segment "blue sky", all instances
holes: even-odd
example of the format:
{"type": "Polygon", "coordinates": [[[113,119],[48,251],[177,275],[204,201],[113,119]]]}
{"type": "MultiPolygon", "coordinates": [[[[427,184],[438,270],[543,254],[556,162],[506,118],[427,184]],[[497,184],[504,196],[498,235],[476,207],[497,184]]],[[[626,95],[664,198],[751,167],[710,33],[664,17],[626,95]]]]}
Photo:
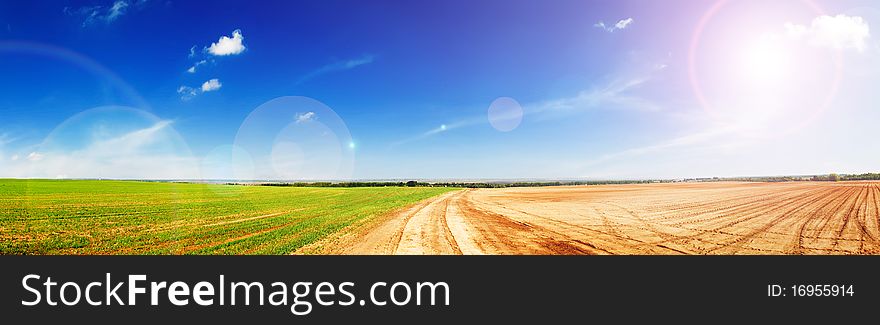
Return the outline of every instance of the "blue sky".
{"type": "Polygon", "coordinates": [[[878,171],[880,153],[871,150],[878,95],[870,86],[880,80],[880,44],[870,28],[880,23],[877,5],[869,1],[806,2],[628,1],[446,1],[439,3],[311,1],[297,2],[112,0],[108,1],[0,1],[0,177],[226,178],[309,179],[340,178],[629,178],[764,175],[878,171]],[[308,97],[276,101],[285,96],[308,97]]]}

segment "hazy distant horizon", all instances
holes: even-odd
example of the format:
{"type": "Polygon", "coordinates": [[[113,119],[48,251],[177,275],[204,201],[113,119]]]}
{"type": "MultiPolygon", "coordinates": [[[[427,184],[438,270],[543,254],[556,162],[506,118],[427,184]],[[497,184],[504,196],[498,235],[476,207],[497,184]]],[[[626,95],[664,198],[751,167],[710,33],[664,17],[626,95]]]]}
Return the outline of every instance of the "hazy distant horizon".
{"type": "Polygon", "coordinates": [[[727,180],[753,178],[775,178],[779,177],[802,178],[828,175],[832,174],[845,175],[856,175],[876,172],[866,172],[864,173],[833,173],[790,175],[757,175],[735,176],[708,176],[661,178],[617,178],[537,178],[392,178],[370,179],[162,179],[140,178],[10,178],[0,177],[0,179],[39,180],[97,180],[120,181],[140,181],[173,182],[216,183],[306,183],[329,182],[397,182],[416,181],[420,182],[435,183],[453,182],[466,183],[470,182],[481,183],[539,182],[577,182],[600,181],[662,181],[685,180],[703,180],[710,179],[727,180]]]}

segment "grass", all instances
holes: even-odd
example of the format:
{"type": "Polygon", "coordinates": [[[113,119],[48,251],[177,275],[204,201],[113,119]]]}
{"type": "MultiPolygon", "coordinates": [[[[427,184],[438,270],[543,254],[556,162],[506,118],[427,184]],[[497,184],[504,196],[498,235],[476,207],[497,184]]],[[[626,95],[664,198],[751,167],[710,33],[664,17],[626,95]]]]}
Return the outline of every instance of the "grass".
{"type": "Polygon", "coordinates": [[[0,254],[287,254],[357,222],[364,221],[436,195],[455,190],[443,187],[411,187],[327,188],[248,186],[127,181],[81,180],[22,180],[0,179],[0,254]]]}

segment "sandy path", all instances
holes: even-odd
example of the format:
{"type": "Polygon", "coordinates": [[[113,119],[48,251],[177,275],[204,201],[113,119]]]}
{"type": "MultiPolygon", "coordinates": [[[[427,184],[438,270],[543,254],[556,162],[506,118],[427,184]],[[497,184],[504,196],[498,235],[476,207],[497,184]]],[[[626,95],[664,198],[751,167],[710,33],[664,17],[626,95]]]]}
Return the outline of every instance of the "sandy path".
{"type": "Polygon", "coordinates": [[[325,242],[320,253],[343,254],[876,254],[880,252],[880,182],[863,182],[718,183],[652,184],[494,189],[470,189],[448,193],[420,203],[378,221],[373,225],[334,239],[332,243],[325,242]]]}
{"type": "Polygon", "coordinates": [[[495,212],[478,208],[470,198],[471,194],[480,191],[468,189],[449,193],[427,200],[400,212],[374,226],[359,233],[338,238],[331,244],[323,243],[326,248],[318,252],[336,254],[390,254],[409,255],[488,254],[593,254],[598,252],[595,247],[573,240],[566,239],[558,232],[511,219],[495,212]]]}
{"type": "Polygon", "coordinates": [[[434,255],[442,254],[446,255],[462,253],[449,228],[447,216],[450,201],[461,196],[465,192],[461,191],[445,194],[431,201],[425,206],[409,216],[404,226],[400,231],[399,240],[392,251],[394,254],[411,255],[423,255],[427,254],[434,255]]]}

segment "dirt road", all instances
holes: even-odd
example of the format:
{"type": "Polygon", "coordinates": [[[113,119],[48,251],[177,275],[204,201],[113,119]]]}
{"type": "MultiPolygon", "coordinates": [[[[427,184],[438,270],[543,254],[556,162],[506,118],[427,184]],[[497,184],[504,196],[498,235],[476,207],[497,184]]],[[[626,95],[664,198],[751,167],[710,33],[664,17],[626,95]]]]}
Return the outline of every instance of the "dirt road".
{"type": "Polygon", "coordinates": [[[880,199],[880,182],[726,183],[707,183],[652,184],[462,190],[445,194],[403,210],[357,232],[335,238],[331,244],[325,243],[322,253],[363,254],[876,254],[880,252],[880,217],[877,210],[880,199]]]}

